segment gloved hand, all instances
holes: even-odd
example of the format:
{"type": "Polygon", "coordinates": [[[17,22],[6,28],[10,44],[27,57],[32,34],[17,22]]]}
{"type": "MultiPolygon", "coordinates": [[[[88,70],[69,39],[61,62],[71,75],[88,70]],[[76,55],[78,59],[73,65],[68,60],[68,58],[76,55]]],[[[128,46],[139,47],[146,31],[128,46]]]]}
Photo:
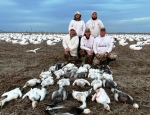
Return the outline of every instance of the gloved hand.
{"type": "Polygon", "coordinates": [[[104,55],[104,57],[108,57],[108,53],[109,54],[107,51],[104,55]]]}
{"type": "Polygon", "coordinates": [[[101,60],[104,56],[104,54],[96,54],[96,58],[99,60],[101,60]]]}

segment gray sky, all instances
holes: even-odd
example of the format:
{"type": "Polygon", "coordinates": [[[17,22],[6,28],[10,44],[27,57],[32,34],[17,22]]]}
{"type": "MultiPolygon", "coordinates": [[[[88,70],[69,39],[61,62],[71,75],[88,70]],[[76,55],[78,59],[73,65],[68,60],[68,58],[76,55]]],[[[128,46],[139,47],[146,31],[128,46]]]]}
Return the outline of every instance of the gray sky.
{"type": "Polygon", "coordinates": [[[69,23],[73,19],[75,11],[79,11],[82,15],[82,19],[85,23],[91,18],[91,14],[93,11],[97,11],[98,15],[98,17],[104,24],[107,30],[107,32],[149,32],[150,34],[150,0],[0,0],[0,30],[7,31],[30,31],[34,31],[39,32],[37,31],[52,32],[50,31],[57,32],[67,32],[69,23]]]}

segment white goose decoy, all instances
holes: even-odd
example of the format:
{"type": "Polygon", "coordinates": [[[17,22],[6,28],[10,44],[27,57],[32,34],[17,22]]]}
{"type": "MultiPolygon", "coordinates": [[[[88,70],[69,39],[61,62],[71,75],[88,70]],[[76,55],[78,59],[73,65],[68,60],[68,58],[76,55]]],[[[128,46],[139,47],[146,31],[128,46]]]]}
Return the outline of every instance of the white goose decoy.
{"type": "Polygon", "coordinates": [[[86,99],[90,94],[92,92],[92,88],[87,91],[82,92],[76,91],[73,90],[72,93],[73,98],[78,100],[78,101],[82,102],[82,106],[81,104],[80,108],[85,109],[87,105],[86,103],[86,99]]]}
{"type": "Polygon", "coordinates": [[[37,48],[33,50],[28,50],[25,52],[30,52],[37,53],[35,52],[41,48],[37,48]]]}
{"type": "Polygon", "coordinates": [[[36,88],[32,89],[31,87],[30,91],[25,94],[22,98],[23,99],[28,96],[28,97],[32,102],[32,107],[33,109],[36,108],[38,102],[37,102],[40,98],[40,94],[39,96],[38,91],[41,90],[36,88]]]}
{"type": "Polygon", "coordinates": [[[87,80],[83,79],[76,79],[73,83],[72,85],[75,86],[75,85],[79,86],[83,88],[86,84],[89,86],[90,86],[90,84],[87,80]]]}
{"type": "Polygon", "coordinates": [[[125,42],[127,41],[123,39],[119,41],[119,45],[124,46],[128,44],[128,42],[125,42]]]}
{"type": "Polygon", "coordinates": [[[67,86],[65,85],[69,86],[70,84],[70,79],[62,79],[57,82],[57,83],[59,86],[60,87],[67,86]]]}
{"type": "Polygon", "coordinates": [[[0,106],[3,107],[5,103],[10,101],[14,99],[17,99],[18,97],[22,97],[22,93],[20,89],[21,88],[16,88],[12,90],[4,93],[2,96],[2,97],[7,96],[6,98],[0,101],[0,106]]]}
{"type": "Polygon", "coordinates": [[[139,108],[139,105],[138,104],[134,102],[133,98],[128,94],[119,90],[115,89],[112,91],[114,94],[114,99],[119,102],[124,103],[125,103],[133,105],[134,108],[137,109],[139,108]]]}
{"type": "Polygon", "coordinates": [[[37,83],[41,83],[41,80],[39,79],[34,78],[29,80],[28,80],[23,87],[24,88],[25,88],[29,86],[31,86],[31,87],[36,85],[37,83]]]}
{"type": "Polygon", "coordinates": [[[55,45],[56,43],[55,42],[51,40],[48,40],[46,41],[47,45],[55,45]]]}
{"type": "Polygon", "coordinates": [[[142,46],[141,45],[133,44],[128,47],[132,50],[141,50],[142,48],[142,46]]]}
{"type": "Polygon", "coordinates": [[[92,101],[96,100],[99,104],[100,103],[104,105],[104,109],[108,110],[109,112],[110,110],[110,106],[108,104],[110,103],[110,99],[107,94],[103,88],[98,88],[100,89],[96,89],[96,93],[93,95],[92,100],[92,101]]]}
{"type": "Polygon", "coordinates": [[[93,89],[96,90],[98,88],[102,87],[102,81],[99,79],[95,80],[94,79],[91,83],[91,86],[93,86],[93,89]]]}
{"type": "Polygon", "coordinates": [[[24,40],[23,40],[18,43],[21,45],[28,45],[30,43],[28,41],[24,40]]]}

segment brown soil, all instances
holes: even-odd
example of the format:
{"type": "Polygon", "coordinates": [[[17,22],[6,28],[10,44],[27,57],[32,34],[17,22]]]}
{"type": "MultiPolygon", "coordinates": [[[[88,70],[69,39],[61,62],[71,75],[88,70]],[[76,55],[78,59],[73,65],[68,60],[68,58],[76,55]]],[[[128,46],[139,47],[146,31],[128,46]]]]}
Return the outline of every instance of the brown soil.
{"type": "MultiPolygon", "coordinates": [[[[150,57],[149,59],[150,54],[149,49],[150,49],[150,45],[144,46],[142,50],[138,51],[134,51],[129,49],[129,45],[125,46],[120,46],[116,42],[116,48],[112,51],[119,55],[118,60],[110,62],[110,67],[113,72],[114,81],[116,81],[118,85],[117,88],[130,94],[134,99],[140,106],[140,110],[134,110],[132,105],[124,104],[114,101],[112,93],[107,88],[106,90],[111,100],[110,106],[113,112],[108,112],[104,110],[102,105],[91,101],[91,98],[94,93],[94,90],[92,93],[87,99],[87,107],[92,111],[90,115],[104,115],[102,114],[111,115],[150,115],[150,57]]],[[[0,45],[0,96],[4,93],[17,87],[22,87],[26,81],[32,78],[37,78],[43,69],[48,70],[50,66],[54,65],[58,61],[63,62],[63,50],[61,42],[54,46],[49,46],[44,42],[39,45],[28,44],[30,45],[22,46],[17,44],[7,43],[1,40],[0,45]],[[40,47],[42,48],[35,53],[28,53],[24,51],[36,48],[40,47]]],[[[37,109],[33,110],[31,106],[31,101],[27,98],[23,99],[25,100],[19,99],[13,100],[5,104],[0,110],[0,114],[5,113],[5,115],[45,115],[45,107],[44,103],[50,103],[51,97],[52,92],[58,88],[56,81],[54,85],[47,87],[48,93],[44,101],[38,103],[37,109]]],[[[84,91],[90,89],[88,86],[82,89],[76,86],[65,86],[65,87],[69,93],[68,99],[59,104],[80,106],[82,104],[73,98],[71,94],[72,90],[84,91]]],[[[30,90],[30,86],[24,90],[23,94],[30,90]]],[[[74,79],[71,79],[71,84],[73,83],[74,79]]],[[[34,87],[40,87],[40,84],[34,87]]],[[[91,81],[90,79],[87,80],[91,81]]]]}

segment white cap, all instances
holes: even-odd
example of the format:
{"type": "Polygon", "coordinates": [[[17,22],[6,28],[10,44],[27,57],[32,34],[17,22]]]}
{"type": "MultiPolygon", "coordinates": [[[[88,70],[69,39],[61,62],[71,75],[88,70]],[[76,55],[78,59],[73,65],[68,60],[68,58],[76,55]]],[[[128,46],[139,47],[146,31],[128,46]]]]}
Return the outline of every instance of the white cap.
{"type": "Polygon", "coordinates": [[[94,13],[98,13],[95,11],[93,11],[92,14],[94,13]]]}
{"type": "Polygon", "coordinates": [[[71,27],[69,31],[73,29],[74,30],[76,29],[73,27],[71,27]]]}
{"type": "Polygon", "coordinates": [[[75,14],[79,14],[80,16],[80,12],[78,11],[76,11],[75,14]]]}

